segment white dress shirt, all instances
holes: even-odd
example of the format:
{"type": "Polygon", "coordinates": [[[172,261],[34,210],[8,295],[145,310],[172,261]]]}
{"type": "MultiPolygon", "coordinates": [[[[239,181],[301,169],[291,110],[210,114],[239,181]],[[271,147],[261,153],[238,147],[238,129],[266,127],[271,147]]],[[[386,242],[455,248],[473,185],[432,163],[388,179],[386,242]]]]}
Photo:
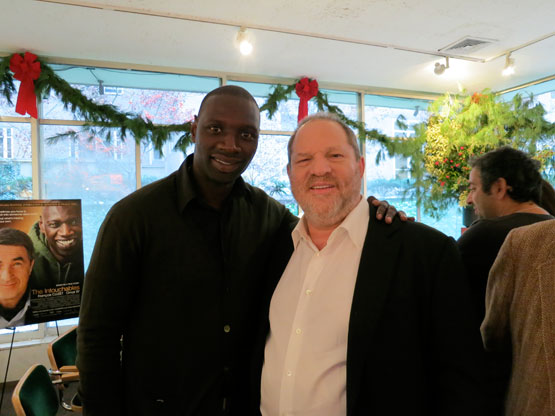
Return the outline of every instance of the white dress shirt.
{"type": "Polygon", "coordinates": [[[270,334],[266,343],[261,385],[261,411],[263,416],[283,416],[287,415],[318,416],[329,415],[338,416],[346,414],[346,363],[349,317],[357,274],[362,250],[368,227],[369,213],[368,203],[363,197],[360,202],[331,234],[323,250],[318,250],[308,235],[303,217],[292,233],[295,250],[274,292],[270,307],[270,334]]]}

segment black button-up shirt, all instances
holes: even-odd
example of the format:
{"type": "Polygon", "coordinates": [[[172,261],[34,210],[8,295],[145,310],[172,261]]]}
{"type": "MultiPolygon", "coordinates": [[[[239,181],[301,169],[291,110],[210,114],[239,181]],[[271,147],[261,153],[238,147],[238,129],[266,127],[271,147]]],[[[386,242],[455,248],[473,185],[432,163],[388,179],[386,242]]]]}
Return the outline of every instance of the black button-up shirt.
{"type": "Polygon", "coordinates": [[[262,269],[272,248],[273,236],[291,228],[296,219],[281,205],[260,190],[238,180],[220,212],[206,206],[198,197],[191,171],[192,157],[190,155],[177,172],[137,191],[116,204],[108,214],[100,230],[85,281],[78,334],[78,365],[81,376],[81,393],[87,415],[131,414],[136,415],[213,415],[226,413],[241,414],[247,406],[248,365],[258,320],[258,302],[263,283],[262,269]],[[120,339],[123,334],[122,360],[120,365],[120,339]]]}

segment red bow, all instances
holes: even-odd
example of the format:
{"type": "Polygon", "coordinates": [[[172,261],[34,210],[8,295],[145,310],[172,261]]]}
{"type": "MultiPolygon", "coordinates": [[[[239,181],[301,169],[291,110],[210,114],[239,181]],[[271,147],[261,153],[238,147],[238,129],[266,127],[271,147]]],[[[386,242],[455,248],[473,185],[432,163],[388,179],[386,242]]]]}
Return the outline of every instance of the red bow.
{"type": "Polygon", "coordinates": [[[24,58],[19,54],[14,54],[10,60],[10,70],[14,73],[14,77],[21,82],[16,107],[16,112],[23,115],[28,114],[36,119],[38,117],[36,96],[34,89],[34,80],[38,79],[41,71],[40,62],[36,61],[37,56],[29,52],[25,52],[24,58]]]}
{"type": "Polygon", "coordinates": [[[313,97],[317,95],[318,91],[318,82],[315,80],[310,80],[306,77],[303,77],[295,86],[296,93],[300,98],[298,114],[298,122],[299,122],[308,115],[308,101],[313,97]]]}

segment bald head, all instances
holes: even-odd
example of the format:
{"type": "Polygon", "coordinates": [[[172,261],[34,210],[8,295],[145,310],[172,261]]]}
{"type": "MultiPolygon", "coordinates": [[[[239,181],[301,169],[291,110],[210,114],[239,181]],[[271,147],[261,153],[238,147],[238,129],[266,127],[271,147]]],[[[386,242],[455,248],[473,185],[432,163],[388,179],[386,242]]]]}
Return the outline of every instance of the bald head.
{"type": "Polygon", "coordinates": [[[250,101],[255,104],[258,109],[256,101],[252,95],[245,89],[241,87],[232,85],[227,85],[215,89],[211,91],[206,95],[202,101],[198,113],[199,118],[205,106],[205,104],[211,97],[218,96],[228,96],[232,97],[245,99],[250,101]]]}

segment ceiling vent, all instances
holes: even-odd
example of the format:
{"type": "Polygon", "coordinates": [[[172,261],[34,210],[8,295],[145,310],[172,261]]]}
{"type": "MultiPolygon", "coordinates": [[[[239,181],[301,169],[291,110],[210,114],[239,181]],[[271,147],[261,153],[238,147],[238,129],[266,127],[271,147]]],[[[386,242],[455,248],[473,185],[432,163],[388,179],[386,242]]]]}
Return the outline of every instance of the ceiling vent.
{"type": "Polygon", "coordinates": [[[472,37],[466,37],[453,43],[443,48],[439,49],[440,52],[444,52],[448,54],[459,55],[469,55],[497,41],[498,40],[491,39],[472,37]]]}

